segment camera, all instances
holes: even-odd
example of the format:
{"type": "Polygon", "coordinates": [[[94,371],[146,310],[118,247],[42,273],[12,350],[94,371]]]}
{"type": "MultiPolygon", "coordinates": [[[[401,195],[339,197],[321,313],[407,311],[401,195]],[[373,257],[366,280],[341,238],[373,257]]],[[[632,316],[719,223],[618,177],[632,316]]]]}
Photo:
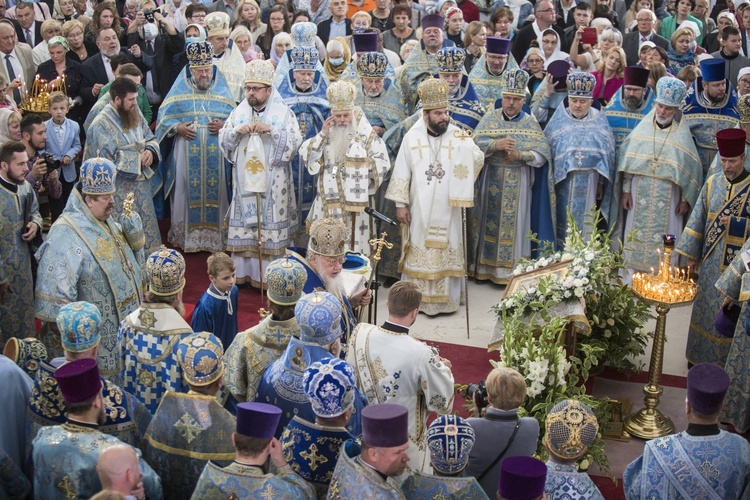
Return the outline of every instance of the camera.
{"type": "Polygon", "coordinates": [[[152,23],[155,21],[154,16],[155,9],[144,9],[142,12],[147,21],[147,22],[152,23]]]}
{"type": "Polygon", "coordinates": [[[488,399],[488,395],[485,383],[485,380],[482,380],[477,383],[472,383],[467,386],[465,393],[465,397],[469,399],[474,398],[477,407],[480,412],[489,404],[488,399]]]}
{"type": "Polygon", "coordinates": [[[48,172],[57,169],[61,167],[60,161],[55,159],[51,154],[45,153],[40,153],[40,157],[46,164],[48,172]]]}

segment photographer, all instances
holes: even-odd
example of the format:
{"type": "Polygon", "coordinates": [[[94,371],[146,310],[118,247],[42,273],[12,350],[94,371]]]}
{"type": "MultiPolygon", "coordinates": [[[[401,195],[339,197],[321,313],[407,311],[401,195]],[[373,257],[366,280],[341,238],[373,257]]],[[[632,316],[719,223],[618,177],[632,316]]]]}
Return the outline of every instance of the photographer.
{"type": "Polygon", "coordinates": [[[177,75],[173,61],[184,49],[184,40],[169,20],[156,8],[156,4],[152,2],[144,2],[127,31],[127,47],[139,46],[144,61],[152,62],[151,69],[144,73],[143,87],[145,88],[152,110],[153,118],[157,116],[158,107],[173,85],[177,75]]]}
{"type": "Polygon", "coordinates": [[[497,367],[490,372],[485,381],[486,391],[481,389],[481,384],[473,384],[467,391],[471,395],[474,402],[474,418],[467,419],[475,434],[475,444],[471,452],[466,474],[475,477],[490,498],[494,498],[499,478],[500,464],[504,458],[515,456],[530,456],[536,451],[539,434],[539,424],[536,419],[529,417],[519,418],[517,412],[526,395],[526,384],[522,375],[512,368],[497,367]],[[486,414],[482,411],[487,403],[486,414]]]}
{"type": "MultiPolygon", "coordinates": [[[[28,163],[29,172],[26,176],[27,181],[31,184],[38,198],[40,215],[46,220],[50,215],[50,199],[59,199],[62,194],[62,185],[59,179],[59,171],[49,164],[41,153],[46,146],[47,136],[45,123],[41,116],[36,114],[27,114],[21,121],[22,140],[29,158],[28,163]]],[[[51,222],[55,221],[62,211],[56,208],[52,215],[51,222]]]]}

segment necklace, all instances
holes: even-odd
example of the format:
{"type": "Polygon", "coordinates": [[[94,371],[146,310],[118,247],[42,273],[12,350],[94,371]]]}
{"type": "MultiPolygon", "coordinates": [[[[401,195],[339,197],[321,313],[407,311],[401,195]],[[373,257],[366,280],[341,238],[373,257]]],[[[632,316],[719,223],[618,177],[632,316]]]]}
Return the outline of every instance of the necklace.
{"type": "MultiPolygon", "coordinates": [[[[430,151],[432,158],[428,168],[425,172],[429,185],[433,177],[436,177],[439,184],[444,176],[445,172],[439,159],[439,155],[442,143],[443,135],[441,135],[434,150],[430,144],[430,151]]],[[[430,137],[428,134],[428,144],[430,141],[430,137]]]]}
{"type": "Polygon", "coordinates": [[[655,173],[658,167],[658,159],[660,158],[667,141],[671,133],[674,121],[670,124],[668,133],[663,141],[660,150],[657,156],[656,149],[656,129],[659,127],[654,116],[654,127],[652,147],[653,148],[652,173],[655,173]]]}

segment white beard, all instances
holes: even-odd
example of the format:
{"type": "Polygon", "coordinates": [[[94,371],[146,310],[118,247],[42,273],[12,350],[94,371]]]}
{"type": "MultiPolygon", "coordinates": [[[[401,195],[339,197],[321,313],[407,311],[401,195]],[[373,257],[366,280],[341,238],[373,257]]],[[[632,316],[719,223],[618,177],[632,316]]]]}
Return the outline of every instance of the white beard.
{"type": "Polygon", "coordinates": [[[345,295],[345,290],[342,276],[339,274],[334,277],[328,276],[320,272],[321,281],[322,280],[325,287],[325,291],[337,297],[341,302],[343,308],[343,298],[345,295]]]}
{"type": "Polygon", "coordinates": [[[333,153],[334,157],[333,160],[335,165],[343,166],[348,148],[356,132],[356,126],[353,121],[346,127],[332,127],[329,132],[330,136],[330,149],[333,153]]]}

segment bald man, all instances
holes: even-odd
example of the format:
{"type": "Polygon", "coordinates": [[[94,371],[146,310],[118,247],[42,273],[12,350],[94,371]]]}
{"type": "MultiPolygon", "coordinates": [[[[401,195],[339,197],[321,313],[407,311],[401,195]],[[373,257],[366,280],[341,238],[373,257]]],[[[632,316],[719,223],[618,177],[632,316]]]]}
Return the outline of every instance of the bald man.
{"type": "Polygon", "coordinates": [[[141,500],[145,498],[144,489],[141,480],[143,475],[139,469],[139,460],[133,447],[125,444],[118,444],[107,447],[100,453],[96,469],[102,485],[103,490],[117,491],[129,498],[135,498],[141,500]]]}

